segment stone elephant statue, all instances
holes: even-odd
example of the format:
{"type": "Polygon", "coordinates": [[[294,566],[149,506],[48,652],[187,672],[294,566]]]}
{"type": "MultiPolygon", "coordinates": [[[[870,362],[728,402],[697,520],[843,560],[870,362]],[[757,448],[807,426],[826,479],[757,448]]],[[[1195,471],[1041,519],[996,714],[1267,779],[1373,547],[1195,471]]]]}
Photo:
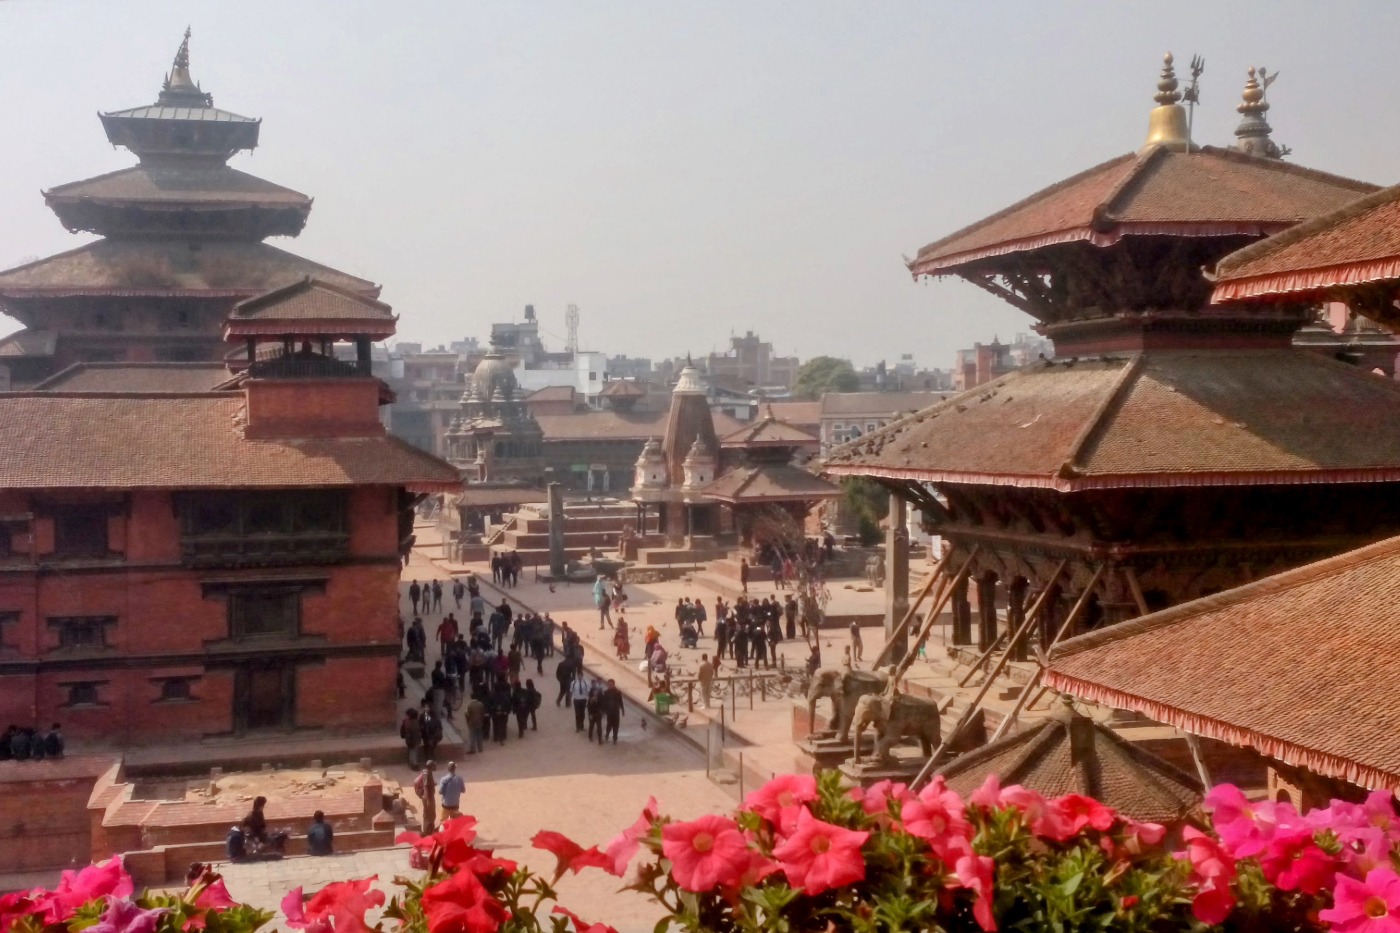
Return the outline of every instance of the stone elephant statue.
{"type": "Polygon", "coordinates": [[[849,740],[853,709],[857,700],[865,695],[882,691],[888,684],[888,674],[878,671],[869,672],[836,668],[822,668],[813,676],[808,692],[809,733],[814,729],[816,705],[821,698],[831,699],[833,707],[833,724],[839,740],[844,742],[849,740]]]}
{"type": "Polygon", "coordinates": [[[861,736],[866,727],[873,727],[875,734],[875,759],[887,763],[893,759],[890,751],[896,742],[909,737],[918,739],[924,756],[931,756],[940,741],[941,731],[941,715],[936,701],[912,696],[891,690],[861,696],[855,704],[852,720],[856,753],[852,759],[858,761],[861,736]]]}

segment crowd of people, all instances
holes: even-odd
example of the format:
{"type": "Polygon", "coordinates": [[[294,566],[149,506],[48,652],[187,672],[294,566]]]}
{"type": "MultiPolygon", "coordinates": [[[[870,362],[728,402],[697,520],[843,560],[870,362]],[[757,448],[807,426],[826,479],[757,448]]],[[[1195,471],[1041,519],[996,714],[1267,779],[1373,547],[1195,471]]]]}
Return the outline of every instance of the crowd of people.
{"type": "Polygon", "coordinates": [[[0,736],[0,761],[9,760],[24,761],[62,758],[65,750],[65,742],[59,723],[53,723],[49,730],[45,731],[40,729],[10,725],[0,736]]]}

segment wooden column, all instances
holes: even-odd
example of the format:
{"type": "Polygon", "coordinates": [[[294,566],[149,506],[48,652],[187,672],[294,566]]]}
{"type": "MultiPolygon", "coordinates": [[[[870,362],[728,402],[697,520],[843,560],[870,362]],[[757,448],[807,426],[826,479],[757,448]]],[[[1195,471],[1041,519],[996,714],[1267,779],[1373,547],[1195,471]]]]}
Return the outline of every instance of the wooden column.
{"type": "Polygon", "coordinates": [[[961,579],[953,589],[952,600],[953,630],[952,642],[955,645],[970,645],[973,641],[973,632],[972,611],[968,593],[968,584],[966,579],[961,579]]]}
{"type": "Polygon", "coordinates": [[[909,574],[909,534],[906,525],[906,509],[904,501],[892,493],[889,497],[889,514],[885,545],[885,607],[884,624],[888,659],[895,662],[902,660],[908,650],[908,631],[899,627],[908,610],[909,574]]]}
{"type": "Polygon", "coordinates": [[[996,581],[994,576],[987,575],[979,578],[977,583],[979,622],[977,644],[978,650],[984,652],[988,650],[997,637],[996,581]]]}
{"type": "MultiPolygon", "coordinates": [[[[1013,632],[1019,630],[1025,619],[1026,598],[1029,588],[1029,582],[1023,577],[1018,576],[1011,580],[1007,587],[1008,615],[1007,629],[1013,632]]],[[[1026,661],[1028,657],[1027,644],[1030,638],[1024,637],[1016,642],[1012,650],[1011,661],[1026,661]]]]}

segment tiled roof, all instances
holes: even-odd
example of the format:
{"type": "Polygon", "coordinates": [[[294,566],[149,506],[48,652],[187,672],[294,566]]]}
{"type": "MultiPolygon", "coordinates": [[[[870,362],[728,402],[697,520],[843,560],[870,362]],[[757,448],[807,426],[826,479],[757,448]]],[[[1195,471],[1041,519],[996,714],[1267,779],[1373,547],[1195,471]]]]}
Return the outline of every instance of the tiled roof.
{"type": "Polygon", "coordinates": [[[499,486],[481,486],[467,484],[461,494],[453,500],[456,505],[464,507],[491,507],[509,505],[521,505],[529,503],[542,503],[548,500],[546,491],[525,487],[499,486]]]}
{"type": "Polygon", "coordinates": [[[570,386],[547,386],[532,392],[523,399],[527,404],[533,402],[573,402],[576,394],[574,387],[570,386]]]}
{"type": "Polygon", "coordinates": [[[258,204],[270,206],[301,206],[309,211],[312,199],[306,195],[223,165],[143,164],[95,177],[58,186],[43,193],[49,204],[82,200],[114,202],[173,202],[172,206],[189,203],[202,204],[258,204]]]}
{"type": "MultiPolygon", "coordinates": [[[[661,438],[665,431],[668,411],[634,412],[600,410],[560,414],[539,414],[534,417],[541,427],[545,442],[569,440],[627,440],[644,441],[651,437],[661,438]]],[[[712,416],[717,431],[732,431],[740,426],[740,422],[725,414],[716,412],[712,416]]]]}
{"type": "Polygon", "coordinates": [[[1136,746],[1087,717],[1067,709],[1048,716],[1018,733],[964,754],[938,770],[950,788],[965,796],[977,790],[990,775],[997,775],[1003,787],[1017,784],[1051,797],[1071,793],[1090,796],[1139,821],[1174,823],[1185,819],[1202,798],[1200,781],[1136,746]]]}
{"type": "Polygon", "coordinates": [[[1393,662],[1400,650],[1400,538],[1394,538],[1066,641],[1053,651],[1046,681],[1056,689],[1103,704],[1133,710],[1186,731],[1243,746],[1314,772],[1369,787],[1400,790],[1400,667],[1393,662]]]}
{"type": "Polygon", "coordinates": [[[229,381],[231,376],[227,366],[219,362],[98,362],[73,364],[34,386],[32,390],[92,393],[112,393],[183,394],[208,392],[229,381]]]}
{"type": "Polygon", "coordinates": [[[719,477],[703,487],[703,494],[709,498],[729,502],[784,501],[806,501],[832,498],[842,495],[839,487],[811,473],[789,464],[758,463],[741,465],[719,477]]]}
{"type": "Polygon", "coordinates": [[[1129,357],[1040,361],[832,450],[825,467],[831,474],[1053,488],[1060,490],[1140,486],[1237,485],[1331,481],[1394,481],[1400,478],[1400,385],[1319,354],[1298,350],[1158,351],[1129,357]]]}
{"type": "Polygon", "coordinates": [[[244,398],[231,393],[190,395],[41,393],[0,393],[0,448],[8,452],[0,461],[0,488],[165,488],[170,489],[377,485],[401,485],[426,491],[455,490],[460,482],[457,470],[446,463],[392,436],[350,438],[246,439],[240,430],[244,398]]]}
{"type": "Polygon", "coordinates": [[[209,106],[185,107],[156,104],[103,113],[104,117],[136,119],[245,123],[260,123],[260,119],[248,117],[209,106]]]}
{"type": "Polygon", "coordinates": [[[887,417],[918,411],[949,397],[951,393],[928,391],[887,392],[870,391],[866,392],[825,393],[819,403],[822,417],[845,416],[866,416],[887,417]]]}
{"type": "Polygon", "coordinates": [[[777,418],[769,405],[762,417],[720,437],[720,444],[724,447],[756,447],[811,446],[815,448],[819,443],[819,438],[790,424],[777,418]]]}
{"type": "Polygon", "coordinates": [[[395,332],[396,320],[389,305],[356,292],[309,277],[299,280],[245,300],[235,305],[225,325],[226,337],[250,336],[261,333],[278,333],[289,327],[303,328],[302,332],[329,333],[331,328],[341,328],[337,333],[363,335],[379,338],[390,336],[395,332]]]}
{"type": "Polygon", "coordinates": [[[1333,287],[1400,278],[1400,184],[1355,200],[1345,206],[1228,255],[1217,264],[1213,277],[1216,283],[1213,302],[1317,292],[1333,287]]]}
{"type": "Polygon", "coordinates": [[[646,385],[633,380],[617,379],[608,382],[599,393],[599,397],[608,398],[639,398],[649,394],[646,385]]]}
{"type": "MultiPolygon", "coordinates": [[[[768,403],[776,416],[787,423],[800,427],[809,426],[817,429],[820,424],[822,413],[822,401],[800,401],[781,400],[768,403]]],[[[925,406],[915,406],[915,411],[919,407],[925,406]]]]}
{"type": "Polygon", "coordinates": [[[1154,147],[1140,154],[1120,156],[1056,184],[921,249],[909,267],[915,275],[948,273],[960,265],[987,257],[1040,248],[1049,244],[1084,240],[1106,247],[1123,235],[1173,234],[1191,236],[1266,235],[1332,210],[1360,196],[1376,190],[1376,186],[1270,159],[1264,159],[1208,146],[1189,154],[1154,147]]]}
{"type": "Polygon", "coordinates": [[[90,295],[119,296],[193,294],[249,297],[309,276],[374,298],[380,289],[374,283],[346,274],[261,242],[213,240],[202,242],[194,253],[185,239],[101,239],[74,249],[0,272],[0,297],[90,295]]]}
{"type": "Polygon", "coordinates": [[[26,328],[0,339],[0,358],[33,357],[53,356],[56,346],[56,335],[53,331],[30,329],[26,328]]]}

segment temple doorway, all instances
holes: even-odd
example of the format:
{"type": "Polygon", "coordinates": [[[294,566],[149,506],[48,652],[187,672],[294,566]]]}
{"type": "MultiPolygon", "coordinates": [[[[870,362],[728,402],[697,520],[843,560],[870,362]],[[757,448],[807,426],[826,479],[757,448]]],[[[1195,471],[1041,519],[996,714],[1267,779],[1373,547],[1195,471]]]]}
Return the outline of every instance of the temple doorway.
{"type": "Polygon", "coordinates": [[[259,729],[285,729],[293,727],[295,710],[294,703],[295,669],[291,664],[246,664],[236,675],[234,697],[234,727],[237,732],[259,729]]]}

